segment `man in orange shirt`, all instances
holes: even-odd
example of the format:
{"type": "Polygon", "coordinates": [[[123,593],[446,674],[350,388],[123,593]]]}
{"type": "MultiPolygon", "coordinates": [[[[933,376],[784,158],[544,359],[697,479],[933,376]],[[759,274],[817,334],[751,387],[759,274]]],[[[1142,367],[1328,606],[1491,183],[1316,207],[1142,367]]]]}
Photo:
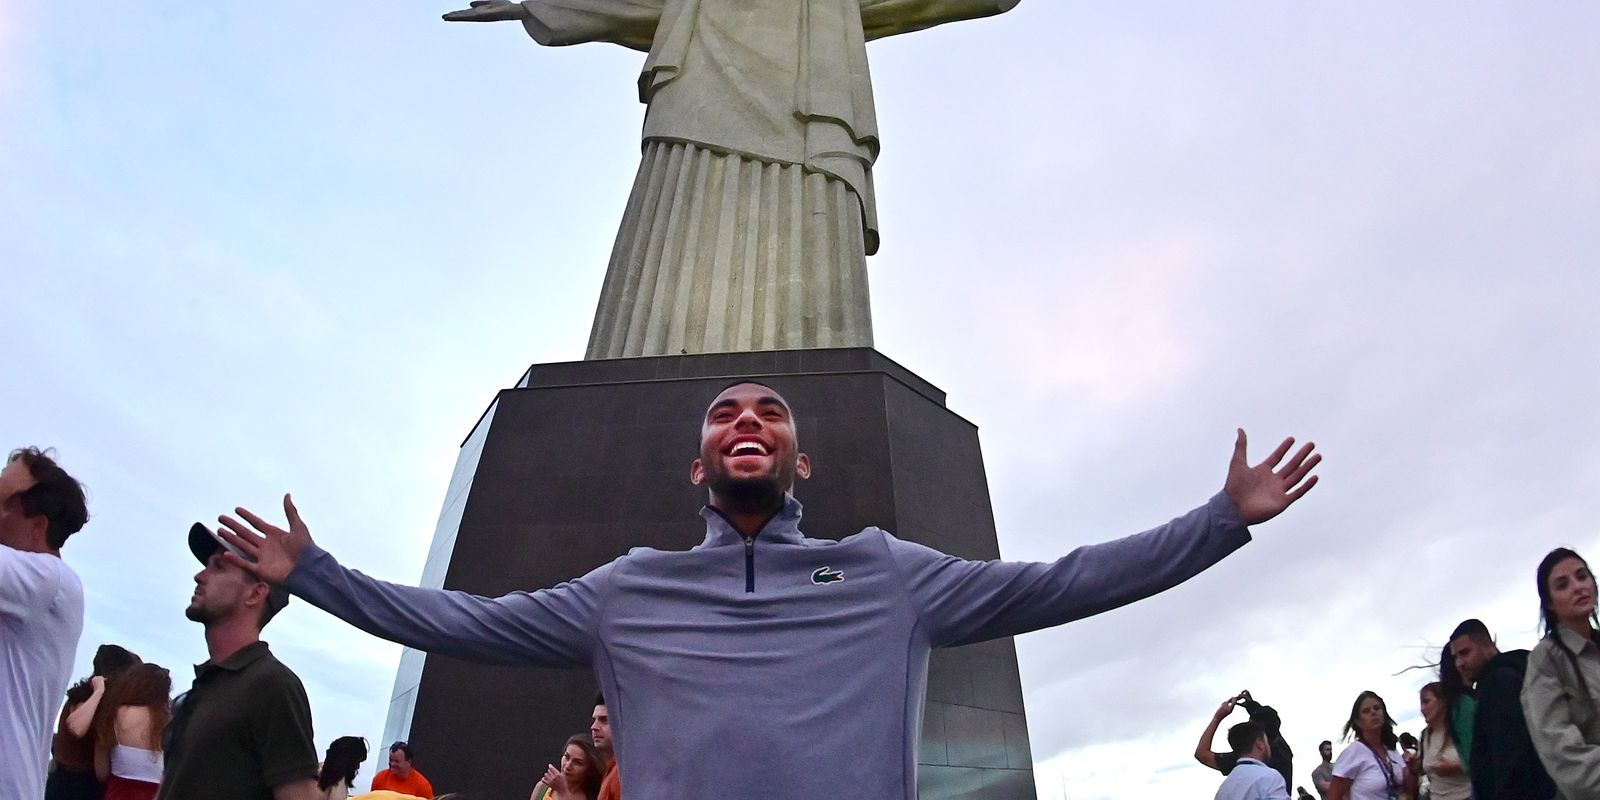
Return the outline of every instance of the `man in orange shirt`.
{"type": "Polygon", "coordinates": [[[620,782],[617,763],[612,742],[608,711],[603,693],[596,694],[591,727],[591,740],[596,748],[611,762],[602,783],[597,800],[621,800],[620,782]]]}
{"type": "Polygon", "coordinates": [[[389,749],[389,768],[379,772],[374,776],[371,789],[375,791],[391,791],[422,798],[434,798],[434,792],[431,783],[412,765],[412,751],[408,743],[402,741],[393,743],[389,749]]]}

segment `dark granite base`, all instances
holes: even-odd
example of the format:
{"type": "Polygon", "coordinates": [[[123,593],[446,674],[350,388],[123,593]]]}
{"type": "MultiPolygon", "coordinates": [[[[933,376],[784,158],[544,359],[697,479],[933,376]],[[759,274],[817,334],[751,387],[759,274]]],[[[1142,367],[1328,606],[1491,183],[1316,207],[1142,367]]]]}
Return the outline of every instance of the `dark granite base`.
{"type": "MultiPolygon", "coordinates": [[[[698,451],[698,422],[711,398],[728,382],[744,377],[760,379],[782,392],[795,408],[802,448],[811,456],[815,474],[795,491],[806,507],[804,530],[813,537],[842,538],[870,525],[962,557],[992,559],[999,553],[976,427],[944,408],[944,393],[871,349],[841,349],[642,358],[535,365],[517,388],[502,392],[478,436],[483,441],[443,585],[487,595],[554,585],[640,546],[683,550],[701,541],[703,491],[688,483],[689,464],[698,451]]],[[[524,799],[568,735],[587,731],[595,682],[588,671],[492,668],[429,655],[416,694],[409,735],[420,765],[438,791],[465,791],[475,800],[524,799]]],[[[983,797],[1004,800],[1035,797],[1025,719],[1014,648],[1010,639],[933,653],[920,758],[920,790],[923,798],[983,797]]]]}

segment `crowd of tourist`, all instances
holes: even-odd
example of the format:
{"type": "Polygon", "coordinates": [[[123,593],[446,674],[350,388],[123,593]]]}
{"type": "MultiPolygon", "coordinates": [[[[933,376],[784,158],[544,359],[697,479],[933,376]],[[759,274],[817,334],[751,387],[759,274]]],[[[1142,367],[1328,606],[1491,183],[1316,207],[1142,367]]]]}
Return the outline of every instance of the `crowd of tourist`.
{"type": "Polygon", "coordinates": [[[187,543],[202,567],[185,615],[203,627],[209,659],[197,669],[192,687],[174,698],[171,673],[115,643],[98,647],[90,675],[69,688],[67,684],[83,624],[83,587],[60,551],[89,518],[83,488],[47,453],[28,447],[11,453],[0,472],[0,800],[140,800],[198,798],[273,798],[277,800],[343,800],[367,751],[363,739],[336,738],[320,765],[313,745],[310,706],[298,677],[275,659],[260,637],[261,630],[289,601],[288,592],[266,584],[220,556],[230,547],[203,524],[191,527],[187,543]]]}
{"type": "MultiPolygon", "coordinates": [[[[364,738],[349,736],[334,738],[319,763],[313,746],[310,706],[297,676],[274,658],[259,632],[289,602],[289,594],[228,561],[224,553],[240,553],[214,531],[198,523],[188,530],[188,547],[202,566],[185,616],[203,626],[209,657],[196,671],[193,687],[174,698],[171,672],[114,643],[100,645],[91,661],[91,674],[71,686],[64,686],[82,627],[82,586],[59,555],[68,538],[84,526],[88,518],[83,488],[46,453],[33,448],[13,451],[0,471],[0,800],[143,800],[197,798],[273,798],[277,800],[348,800],[369,750],[364,738]]],[[[549,765],[532,794],[533,800],[619,800],[620,792],[604,699],[597,698],[590,732],[570,738],[556,764],[549,765]]],[[[389,747],[388,766],[374,776],[366,799],[435,798],[434,787],[415,765],[410,744],[396,741],[389,747]]]]}
{"type": "MultiPolygon", "coordinates": [[[[1578,800],[1600,797],[1600,628],[1596,615],[1596,581],[1585,560],[1570,548],[1556,548],[1534,570],[1544,635],[1533,650],[1500,650],[1495,638],[1481,620],[1466,619],[1451,632],[1437,662],[1438,677],[1421,688],[1417,702],[1424,726],[1420,737],[1398,732],[1385,700],[1372,690],[1358,693],[1342,732],[1349,743],[1335,760],[1331,740],[1320,743],[1321,764],[1311,773],[1317,796],[1326,800],[1578,800]]],[[[1274,710],[1254,702],[1246,691],[1222,703],[1203,733],[1194,757],[1227,776],[1216,794],[1217,800],[1273,800],[1312,796],[1301,786],[1292,796],[1292,758],[1274,710]],[[1239,705],[1245,706],[1251,718],[1228,729],[1228,754],[1209,750],[1221,722],[1239,705]]]]}
{"type": "MultiPolygon", "coordinates": [[[[344,567],[316,545],[290,497],[284,496],[285,528],[241,508],[215,529],[196,523],[187,545],[201,566],[185,616],[202,626],[209,656],[175,700],[169,672],[113,644],[98,650],[88,679],[66,686],[83,624],[83,588],[59,553],[88,519],[82,487],[47,454],[33,448],[12,452],[0,477],[0,798],[249,798],[345,800],[368,750],[360,738],[340,737],[319,760],[312,739],[310,706],[301,683],[259,636],[294,594],[369,632],[422,650],[476,660],[558,667],[593,666],[605,694],[629,687],[629,791],[644,797],[680,797],[688,785],[736,795],[804,799],[848,785],[868,797],[914,797],[915,771],[880,769],[883,764],[910,763],[917,735],[904,709],[921,703],[929,650],[1045,628],[1134,602],[1192,577],[1250,541],[1248,527],[1275,517],[1311,489],[1320,455],[1285,439],[1262,463],[1250,465],[1240,430],[1222,491],[1198,508],[1146,533],[1078,549],[1049,565],[958,559],[871,528],[836,542],[802,535],[793,484],[811,473],[786,399],[764,384],[742,380],[723,389],[706,410],[690,480],[707,490],[706,543],[686,552],[637,551],[557,587],[493,598],[384,583],[344,567]],[[729,654],[752,654],[788,682],[781,692],[729,667],[729,654]],[[763,564],[763,588],[811,575],[805,594],[758,592],[755,564],[763,564]],[[706,758],[695,744],[717,740],[718,757],[706,758]],[[861,724],[836,725],[839,714],[861,724]]],[[[1469,619],[1450,634],[1435,680],[1418,697],[1426,727],[1420,739],[1402,741],[1384,699],[1370,691],[1357,694],[1343,732],[1349,744],[1335,759],[1326,741],[1312,783],[1320,796],[1337,800],[1586,798],[1600,796],[1600,650],[1595,641],[1595,579],[1576,552],[1553,550],[1536,571],[1545,636],[1534,651],[1500,651],[1483,623],[1469,619]]],[[[1277,712],[1245,691],[1219,706],[1194,755],[1226,775],[1218,798],[1289,798],[1294,758],[1277,712]],[[1238,706],[1250,717],[1227,732],[1228,752],[1209,749],[1220,724],[1238,706]]],[[[531,800],[619,800],[622,780],[608,704],[597,696],[589,733],[572,736],[542,773],[531,800]]],[[[407,742],[395,742],[373,784],[372,798],[434,796],[407,742]]]]}
{"type": "MultiPolygon", "coordinates": [[[[846,785],[865,797],[913,797],[915,769],[882,770],[883,764],[912,764],[920,730],[906,710],[921,707],[931,649],[974,643],[1066,623],[1140,600],[1192,578],[1251,540],[1249,528],[1281,514],[1314,487],[1320,454],[1287,438],[1260,464],[1246,461],[1247,439],[1239,430],[1221,491],[1200,506],[1144,533],[1077,549],[1051,564],[965,560],[868,528],[837,541],[802,534],[794,483],[811,475],[788,401],[766,383],[744,380],[723,387],[698,421],[701,442],[688,477],[706,492],[705,541],[691,550],[671,553],[641,548],[559,586],[492,597],[384,583],[345,567],[317,545],[289,495],[284,497],[285,528],[240,507],[215,530],[196,523],[187,540],[201,567],[186,615],[203,627],[209,656],[163,722],[140,698],[119,699],[116,676],[107,679],[92,713],[111,721],[102,750],[76,752],[75,767],[125,766],[130,787],[165,800],[199,797],[318,798],[349,791],[344,769],[318,768],[305,689],[259,636],[293,594],[375,635],[424,651],[479,661],[551,667],[591,667],[605,695],[630,698],[626,714],[605,715],[629,748],[626,766],[619,765],[607,731],[570,743],[546,769],[540,790],[547,798],[617,797],[624,777],[632,795],[665,799],[708,787],[737,796],[806,800],[846,785]],[[783,691],[768,688],[772,675],[784,675],[783,691]]],[[[52,723],[63,698],[83,621],[82,586],[60,555],[66,540],[88,519],[82,488],[45,454],[32,450],[14,453],[0,478],[0,593],[4,596],[0,754],[1,797],[43,797],[52,723]]],[[[375,785],[428,793],[435,788],[415,771],[408,744],[396,743],[375,785]]]]}

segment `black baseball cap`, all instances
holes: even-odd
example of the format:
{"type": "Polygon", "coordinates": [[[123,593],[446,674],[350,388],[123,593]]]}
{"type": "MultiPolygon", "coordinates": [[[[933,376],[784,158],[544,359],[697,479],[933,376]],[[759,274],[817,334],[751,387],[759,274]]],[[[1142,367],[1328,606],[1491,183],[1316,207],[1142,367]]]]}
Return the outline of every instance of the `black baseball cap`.
{"type": "MultiPolygon", "coordinates": [[[[226,551],[232,553],[247,562],[252,563],[256,560],[223,539],[213,530],[201,523],[197,522],[190,527],[188,535],[188,547],[202,565],[207,564],[212,556],[219,551],[226,551]]],[[[287,589],[280,585],[271,587],[267,601],[271,611],[269,618],[287,606],[290,595],[287,589]]]]}

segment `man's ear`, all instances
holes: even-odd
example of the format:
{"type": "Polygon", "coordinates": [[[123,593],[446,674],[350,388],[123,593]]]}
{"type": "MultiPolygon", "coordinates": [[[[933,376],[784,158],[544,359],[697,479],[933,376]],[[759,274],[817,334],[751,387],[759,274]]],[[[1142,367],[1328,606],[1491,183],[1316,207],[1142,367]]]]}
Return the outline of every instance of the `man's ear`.
{"type": "Polygon", "coordinates": [[[690,469],[690,479],[692,484],[696,486],[701,486],[705,478],[705,471],[703,463],[701,459],[697,458],[692,461],[690,469]]]}
{"type": "Polygon", "coordinates": [[[797,456],[796,473],[798,479],[808,479],[811,473],[811,467],[808,455],[801,453],[797,456]]]}
{"type": "Polygon", "coordinates": [[[272,588],[264,582],[257,581],[252,584],[245,598],[245,605],[253,609],[257,609],[265,604],[272,588]]]}

